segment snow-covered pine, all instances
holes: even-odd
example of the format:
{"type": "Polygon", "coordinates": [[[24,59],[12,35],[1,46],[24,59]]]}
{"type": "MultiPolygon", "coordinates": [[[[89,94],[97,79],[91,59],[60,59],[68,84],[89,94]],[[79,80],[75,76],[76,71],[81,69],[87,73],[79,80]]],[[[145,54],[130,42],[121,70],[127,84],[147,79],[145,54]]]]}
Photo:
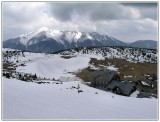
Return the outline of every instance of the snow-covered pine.
{"type": "Polygon", "coordinates": [[[153,49],[136,48],[122,47],[117,47],[119,46],[112,47],[105,46],[101,47],[87,47],[89,48],[84,47],[73,49],[69,49],[64,51],[56,52],[62,55],[66,55],[69,54],[67,55],[81,54],[96,55],[100,55],[105,58],[113,58],[124,59],[131,62],[135,62],[135,63],[139,62],[143,63],[144,62],[157,63],[157,50],[153,49]]]}

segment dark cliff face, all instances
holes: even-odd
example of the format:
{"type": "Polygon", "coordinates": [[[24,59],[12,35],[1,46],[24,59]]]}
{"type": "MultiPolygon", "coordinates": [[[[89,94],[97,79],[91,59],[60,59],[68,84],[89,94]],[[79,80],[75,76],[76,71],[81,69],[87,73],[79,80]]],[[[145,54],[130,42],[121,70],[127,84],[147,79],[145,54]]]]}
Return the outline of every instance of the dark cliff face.
{"type": "Polygon", "coordinates": [[[64,50],[65,49],[64,45],[58,43],[54,40],[50,38],[46,38],[48,39],[44,39],[44,41],[39,42],[35,44],[31,45],[28,46],[27,50],[33,52],[53,52],[61,50],[64,50]]]}
{"type": "Polygon", "coordinates": [[[20,38],[18,37],[19,38],[10,39],[3,42],[3,48],[9,48],[21,50],[25,50],[26,48],[26,46],[20,43],[20,38]]]}

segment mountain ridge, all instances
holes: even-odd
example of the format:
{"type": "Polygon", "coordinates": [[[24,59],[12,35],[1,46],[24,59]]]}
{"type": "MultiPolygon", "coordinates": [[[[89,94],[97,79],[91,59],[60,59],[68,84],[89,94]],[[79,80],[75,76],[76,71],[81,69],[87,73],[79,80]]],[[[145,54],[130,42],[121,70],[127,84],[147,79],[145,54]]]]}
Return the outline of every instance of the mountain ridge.
{"type": "MultiPolygon", "coordinates": [[[[104,46],[135,46],[140,47],[136,45],[138,44],[137,43],[132,45],[133,44],[129,45],[128,44],[113,37],[95,32],[91,32],[87,33],[77,31],[59,30],[55,30],[44,27],[42,27],[36,31],[23,34],[22,34],[19,36],[18,37],[9,39],[3,42],[3,47],[6,48],[10,48],[24,50],[35,52],[53,52],[67,49],[81,47],[104,46]]],[[[148,43],[150,44],[147,44],[147,48],[151,48],[149,47],[155,48],[156,43],[152,46],[148,46],[152,43],[148,43]]],[[[144,44],[140,44],[144,46],[145,48],[144,44]]]]}

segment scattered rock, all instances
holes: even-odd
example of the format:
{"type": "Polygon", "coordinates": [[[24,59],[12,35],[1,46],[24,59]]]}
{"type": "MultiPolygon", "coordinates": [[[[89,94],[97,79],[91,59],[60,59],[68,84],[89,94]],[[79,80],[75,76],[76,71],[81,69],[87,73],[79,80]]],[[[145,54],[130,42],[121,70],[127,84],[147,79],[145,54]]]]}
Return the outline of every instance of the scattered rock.
{"type": "Polygon", "coordinates": [[[72,86],[72,88],[77,88],[74,86],[72,86]]]}
{"type": "Polygon", "coordinates": [[[98,92],[95,92],[95,94],[98,94],[98,92]]]}

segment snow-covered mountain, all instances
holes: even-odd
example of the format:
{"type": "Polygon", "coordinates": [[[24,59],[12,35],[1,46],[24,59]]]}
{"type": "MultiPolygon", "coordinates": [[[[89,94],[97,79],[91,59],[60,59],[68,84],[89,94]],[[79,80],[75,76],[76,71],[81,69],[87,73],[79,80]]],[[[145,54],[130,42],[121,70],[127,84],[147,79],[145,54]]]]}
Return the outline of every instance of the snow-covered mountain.
{"type": "Polygon", "coordinates": [[[125,43],[114,38],[106,35],[102,35],[98,33],[95,32],[91,33],[87,33],[75,31],[66,31],[54,30],[44,27],[37,30],[37,31],[24,34],[21,35],[15,38],[10,39],[3,42],[3,47],[6,48],[11,48],[15,49],[26,50],[36,52],[52,52],[66,49],[80,47],[100,46],[126,46],[126,44],[125,43]]]}
{"type": "MultiPolygon", "coordinates": [[[[116,39],[110,36],[100,34],[96,32],[87,33],[76,31],[65,31],[55,30],[44,27],[42,27],[36,31],[24,34],[21,35],[15,38],[12,38],[3,42],[3,47],[6,48],[10,48],[14,49],[25,50],[35,52],[53,52],[62,50],[67,49],[81,47],[109,46],[131,46],[126,43],[116,39]]],[[[152,46],[150,47],[156,48],[155,44],[154,46],[152,46]]],[[[144,48],[145,46],[143,45],[142,47],[144,48]]],[[[137,47],[141,47],[141,44],[140,46],[137,47]]]]}

